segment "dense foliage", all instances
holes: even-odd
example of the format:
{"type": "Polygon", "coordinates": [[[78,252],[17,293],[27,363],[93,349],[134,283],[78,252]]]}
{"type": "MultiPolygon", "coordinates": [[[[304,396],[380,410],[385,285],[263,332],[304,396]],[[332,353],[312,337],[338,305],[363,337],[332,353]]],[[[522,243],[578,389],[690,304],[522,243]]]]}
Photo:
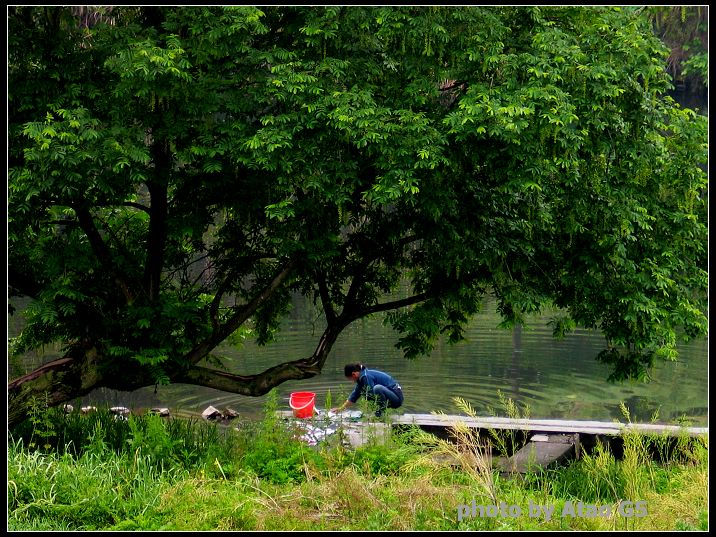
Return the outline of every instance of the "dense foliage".
{"type": "MultiPolygon", "coordinates": [[[[646,377],[655,357],[675,359],[677,336],[694,337],[706,331],[706,190],[707,120],[663,97],[671,84],[663,65],[667,52],[641,13],[617,8],[537,7],[115,8],[95,25],[80,24],[66,8],[18,7],[9,13],[9,271],[11,292],[32,296],[27,327],[15,342],[15,353],[57,341],[67,345],[69,359],[44,370],[56,380],[81,361],[75,393],[100,385],[129,388],[156,382],[189,382],[247,394],[263,394],[279,382],[316,375],[342,329],[357,318],[387,309],[407,357],[429,352],[442,332],[454,342],[487,293],[494,293],[507,324],[547,305],[563,308],[564,316],[554,320],[556,335],[577,325],[602,329],[611,346],[599,357],[613,365],[613,378],[646,377]],[[295,290],[321,302],[328,323],[314,354],[251,376],[234,375],[198,365],[222,341],[250,322],[260,343],[270,342],[295,290]],[[402,285],[411,291],[405,298],[385,299],[402,285]]],[[[12,384],[13,390],[48,390],[27,382],[12,384]]]]}

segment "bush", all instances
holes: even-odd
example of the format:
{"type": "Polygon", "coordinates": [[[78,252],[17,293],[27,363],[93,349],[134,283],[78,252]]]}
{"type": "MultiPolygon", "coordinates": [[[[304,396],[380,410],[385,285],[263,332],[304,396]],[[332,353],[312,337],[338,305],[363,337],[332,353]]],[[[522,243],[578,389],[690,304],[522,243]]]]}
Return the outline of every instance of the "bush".
{"type": "Polygon", "coordinates": [[[294,437],[291,431],[276,417],[277,399],[277,392],[273,389],[268,395],[264,408],[264,419],[260,422],[248,425],[241,429],[238,440],[243,455],[240,458],[241,466],[273,484],[280,484],[301,482],[306,479],[306,466],[310,465],[322,469],[326,467],[321,455],[294,437]]]}
{"type": "Polygon", "coordinates": [[[12,434],[15,439],[22,439],[25,446],[29,448],[37,448],[47,452],[65,453],[66,451],[76,456],[81,456],[93,433],[99,427],[104,433],[103,439],[108,448],[118,453],[126,450],[131,431],[126,420],[119,419],[106,408],[100,408],[85,415],[77,407],[72,413],[65,413],[63,409],[59,407],[51,408],[35,408],[29,418],[13,428],[12,434]]]}
{"type": "Polygon", "coordinates": [[[165,418],[150,414],[142,415],[131,415],[128,420],[118,418],[105,407],[84,415],[78,410],[66,414],[61,408],[39,409],[36,414],[13,429],[12,436],[31,449],[37,449],[45,453],[69,454],[79,458],[99,442],[107,449],[117,454],[128,453],[134,454],[139,449],[142,454],[149,455],[152,462],[158,465],[176,464],[184,468],[205,468],[211,471],[215,466],[214,461],[218,459],[225,462],[225,468],[230,468],[232,460],[237,458],[236,432],[232,429],[222,429],[215,424],[202,422],[195,419],[165,418]]]}
{"type": "Polygon", "coordinates": [[[184,445],[184,438],[175,439],[171,438],[162,422],[162,418],[155,415],[148,415],[145,419],[137,418],[131,415],[128,420],[131,431],[131,437],[128,441],[132,451],[138,451],[148,456],[162,466],[166,463],[175,463],[179,462],[179,458],[177,454],[179,448],[184,445]]]}
{"type": "Polygon", "coordinates": [[[406,464],[413,454],[414,451],[404,446],[374,444],[356,449],[353,455],[352,464],[357,470],[369,475],[395,475],[399,474],[402,467],[406,464]]]}
{"type": "Polygon", "coordinates": [[[276,443],[269,439],[258,438],[241,460],[242,465],[248,470],[252,471],[261,478],[275,484],[283,484],[291,482],[300,482],[305,480],[305,465],[309,460],[315,464],[319,462],[317,454],[299,442],[289,440],[281,444],[276,443]]]}

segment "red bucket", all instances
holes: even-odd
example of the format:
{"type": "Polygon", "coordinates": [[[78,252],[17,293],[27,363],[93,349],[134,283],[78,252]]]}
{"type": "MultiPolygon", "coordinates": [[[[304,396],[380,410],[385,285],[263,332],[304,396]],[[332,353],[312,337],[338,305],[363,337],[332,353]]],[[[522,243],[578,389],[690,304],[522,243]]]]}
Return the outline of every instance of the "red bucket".
{"type": "Polygon", "coordinates": [[[309,418],[313,416],[315,399],[315,393],[311,392],[294,392],[290,394],[289,405],[293,411],[293,415],[298,418],[309,418]]]}

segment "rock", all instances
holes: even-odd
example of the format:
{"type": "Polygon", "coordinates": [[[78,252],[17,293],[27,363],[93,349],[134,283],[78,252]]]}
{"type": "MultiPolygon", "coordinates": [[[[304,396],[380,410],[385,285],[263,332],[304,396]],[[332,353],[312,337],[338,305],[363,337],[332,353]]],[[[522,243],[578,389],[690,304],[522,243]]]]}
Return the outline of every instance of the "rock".
{"type": "Polygon", "coordinates": [[[227,407],[224,411],[223,415],[225,419],[231,420],[236,418],[240,415],[239,414],[238,412],[232,409],[227,407]]]}
{"type": "Polygon", "coordinates": [[[116,407],[111,407],[109,411],[116,415],[125,416],[129,415],[130,411],[127,407],[118,406],[116,407]]]}
{"type": "Polygon", "coordinates": [[[156,414],[157,414],[162,417],[167,417],[171,414],[168,408],[157,408],[159,407],[150,409],[149,413],[156,414]]]}
{"type": "Polygon", "coordinates": [[[63,407],[65,413],[69,413],[73,412],[74,408],[73,406],[69,404],[65,404],[63,407]]]}
{"type": "Polygon", "coordinates": [[[97,407],[92,406],[81,407],[81,412],[84,414],[98,410],[95,408],[97,407]]]}
{"type": "Polygon", "coordinates": [[[212,406],[208,406],[202,413],[202,417],[205,419],[210,420],[218,419],[222,418],[222,414],[219,410],[212,406]]]}

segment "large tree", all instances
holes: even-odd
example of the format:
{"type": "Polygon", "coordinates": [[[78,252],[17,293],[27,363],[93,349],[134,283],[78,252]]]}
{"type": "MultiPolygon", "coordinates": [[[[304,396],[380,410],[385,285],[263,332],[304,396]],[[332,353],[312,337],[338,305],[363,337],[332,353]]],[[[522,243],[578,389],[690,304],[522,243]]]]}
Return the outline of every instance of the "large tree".
{"type": "Polygon", "coordinates": [[[486,294],[493,294],[507,324],[549,305],[565,313],[554,321],[557,335],[578,325],[602,330],[610,344],[598,357],[613,365],[612,378],[646,377],[655,358],[675,359],[677,337],[694,337],[706,331],[706,120],[663,96],[671,84],[663,66],[667,53],[641,14],[616,8],[436,7],[219,8],[120,8],[88,18],[63,8],[20,7],[9,11],[9,293],[30,296],[26,327],[12,343],[15,354],[59,341],[65,356],[9,383],[10,423],[23,418],[29,397],[46,392],[53,405],[103,386],[127,391],[159,382],[190,383],[248,395],[261,395],[284,381],[317,376],[341,331],[357,318],[386,310],[407,357],[427,353],[442,333],[455,342],[486,294]],[[321,304],[327,325],[313,352],[251,376],[211,367],[212,350],[250,323],[260,344],[270,341],[297,290],[321,304]],[[408,287],[408,295],[389,294],[408,287]]]}

